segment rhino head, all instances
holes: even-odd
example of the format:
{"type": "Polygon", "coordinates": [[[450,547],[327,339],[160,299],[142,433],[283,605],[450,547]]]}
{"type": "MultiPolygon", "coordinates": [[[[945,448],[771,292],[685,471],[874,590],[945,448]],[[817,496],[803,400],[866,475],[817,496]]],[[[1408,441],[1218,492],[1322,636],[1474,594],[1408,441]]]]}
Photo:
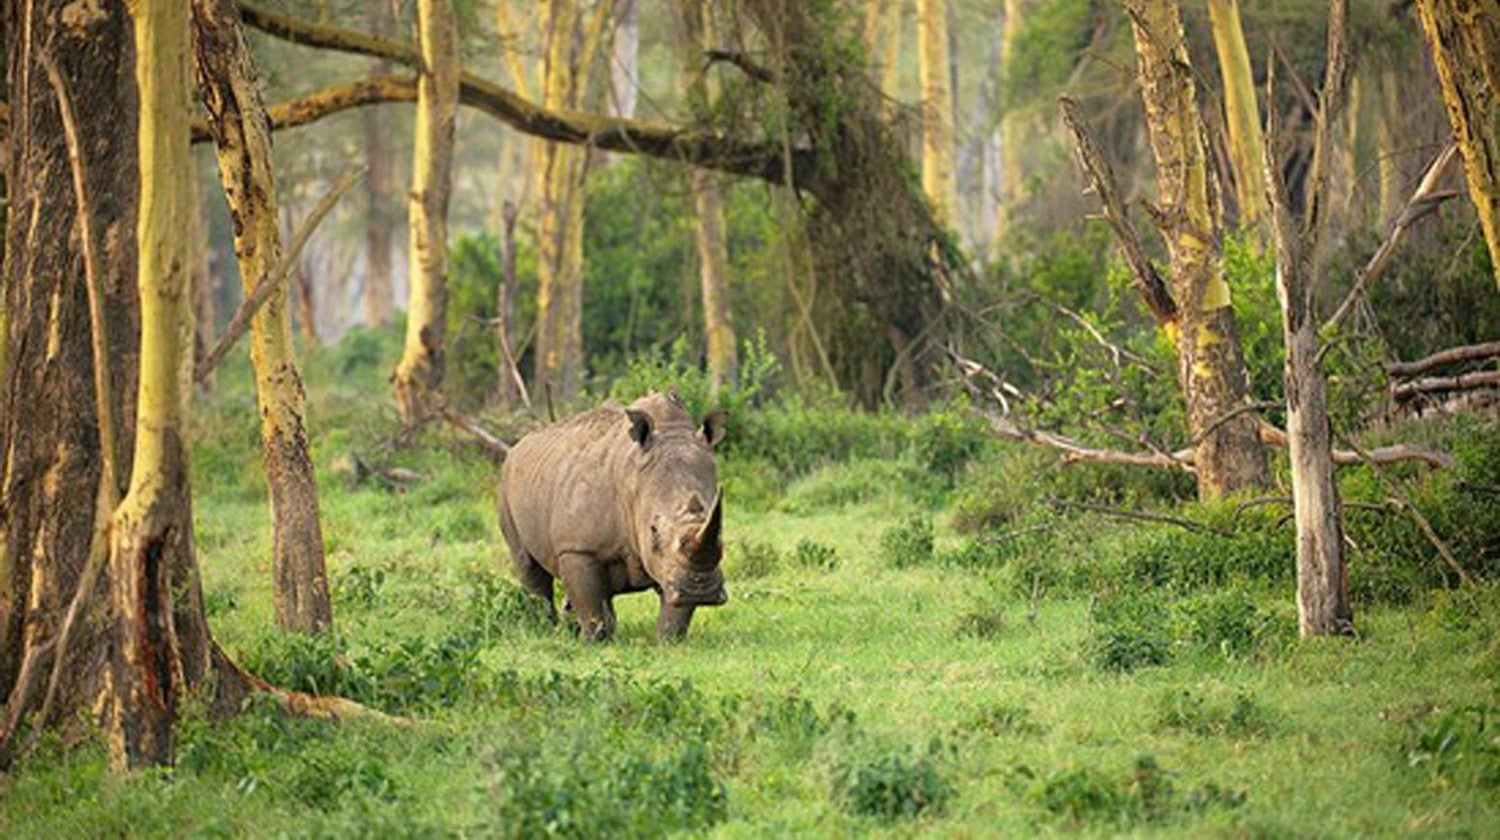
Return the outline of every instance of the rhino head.
{"type": "Polygon", "coordinates": [[[636,546],[646,571],[661,589],[664,604],[673,607],[716,606],[728,601],[722,570],[722,489],[717,485],[713,449],[723,438],[724,412],[712,412],[696,427],[689,420],[678,401],[669,396],[651,395],[625,411],[630,422],[629,436],[635,448],[636,485],[633,519],[636,546]]]}

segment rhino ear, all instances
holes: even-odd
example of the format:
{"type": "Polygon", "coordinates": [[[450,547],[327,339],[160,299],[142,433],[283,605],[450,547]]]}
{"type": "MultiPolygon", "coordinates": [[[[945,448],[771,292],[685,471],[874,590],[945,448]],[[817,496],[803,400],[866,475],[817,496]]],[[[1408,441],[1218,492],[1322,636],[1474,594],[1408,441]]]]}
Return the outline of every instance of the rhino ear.
{"type": "Polygon", "coordinates": [[[647,413],[634,409],[626,409],[625,412],[631,425],[629,433],[632,440],[633,440],[644,449],[648,444],[653,430],[653,421],[647,413]]]}
{"type": "Polygon", "coordinates": [[[715,410],[706,415],[702,422],[701,432],[705,440],[711,449],[717,447],[725,437],[725,429],[728,418],[728,412],[721,410],[715,410]]]}

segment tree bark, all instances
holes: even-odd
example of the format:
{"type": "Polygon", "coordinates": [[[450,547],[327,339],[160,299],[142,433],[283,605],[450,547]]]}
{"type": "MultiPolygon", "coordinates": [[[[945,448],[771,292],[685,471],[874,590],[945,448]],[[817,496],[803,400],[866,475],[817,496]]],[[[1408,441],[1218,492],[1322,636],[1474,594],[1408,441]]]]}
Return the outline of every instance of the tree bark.
{"type": "MultiPolygon", "coordinates": [[[[135,368],[138,353],[135,223],[137,100],[130,21],[119,4],[105,6],[89,28],[63,25],[64,0],[10,1],[6,10],[7,97],[11,119],[5,172],[8,189],[4,297],[8,320],[2,417],[4,544],[0,556],[0,694],[11,722],[40,710],[42,679],[19,682],[27,661],[35,674],[53,669],[53,645],[67,607],[77,594],[97,527],[91,500],[98,496],[103,475],[91,341],[91,322],[76,202],[58,103],[40,59],[52,57],[73,98],[90,206],[111,362],[105,376],[120,449],[114,475],[128,477],[134,432],[135,368]]],[[[32,721],[36,727],[83,721],[103,692],[107,630],[100,611],[91,608],[76,626],[49,717],[32,721]]],[[[88,594],[96,606],[102,602],[103,585],[88,594]]]]}
{"type": "Polygon", "coordinates": [[[950,77],[948,10],[946,0],[917,0],[918,60],[922,102],[922,185],[940,224],[951,227],[956,223],[957,204],[954,169],[953,93],[950,77]]]}
{"type": "Polygon", "coordinates": [[[1213,38],[1224,89],[1226,122],[1230,152],[1231,169],[1235,178],[1235,192],[1240,227],[1247,230],[1257,227],[1266,216],[1266,200],[1261,172],[1261,159],[1264,142],[1257,102],[1252,67],[1242,28],[1238,0],[1207,0],[1213,38]]]}
{"type": "Polygon", "coordinates": [[[190,671],[205,672],[207,661],[190,666],[183,658],[208,651],[185,648],[173,623],[175,570],[193,569],[191,508],[182,435],[190,387],[192,314],[187,275],[188,247],[181,234],[189,219],[189,120],[188,0],[141,0],[133,6],[141,121],[139,137],[140,192],[138,282],[141,298],[141,387],[137,410],[135,453],[129,489],[114,516],[111,528],[110,575],[115,627],[107,711],[110,765],[117,772],[172,761],[172,730],[190,671]]]}
{"type": "Polygon", "coordinates": [[[1453,130],[1464,160],[1467,186],[1487,243],[1497,284],[1500,285],[1500,0],[1417,0],[1417,8],[1434,60],[1453,130]]]}
{"type": "MultiPolygon", "coordinates": [[[[1000,164],[999,179],[1001,187],[996,214],[996,226],[992,240],[992,250],[1003,247],[1011,222],[1011,214],[1024,197],[1025,185],[1022,153],[1026,122],[1022,111],[1013,105],[1014,93],[1009,91],[1001,97],[1003,102],[1000,119],[1000,164]]],[[[1003,0],[1004,18],[1001,33],[1001,68],[1006,87],[1011,89],[1016,68],[1015,60],[1018,38],[1033,0],[1003,0]]],[[[998,251],[991,256],[999,256],[998,251]]]]}
{"type": "MultiPolygon", "coordinates": [[[[696,219],[695,236],[698,254],[707,366],[712,390],[737,382],[738,364],[736,339],[730,315],[729,286],[729,260],[726,229],[721,188],[710,172],[695,168],[689,175],[696,219]]],[[[686,59],[685,72],[689,99],[695,111],[706,113],[719,95],[712,79],[696,71],[702,48],[713,44],[715,39],[710,20],[699,3],[683,2],[679,6],[686,37],[686,59]]]]}
{"type": "Polygon", "coordinates": [[[618,24],[612,42],[613,59],[610,66],[610,100],[611,112],[620,117],[631,118],[635,115],[639,89],[639,17],[638,0],[619,0],[617,4],[618,24]]]}
{"type": "Polygon", "coordinates": [[[1189,429],[1195,443],[1199,497],[1210,499],[1267,483],[1267,458],[1258,440],[1255,419],[1244,412],[1224,420],[1248,401],[1248,379],[1222,267],[1220,245],[1222,226],[1217,179],[1209,161],[1197,96],[1177,6],[1168,0],[1123,0],[1133,28],[1150,139],[1157,167],[1159,205],[1154,213],[1166,241],[1171,264],[1170,283],[1181,326],[1172,337],[1177,345],[1179,379],[1186,399],[1189,429]]]}
{"type": "Polygon", "coordinates": [[[427,417],[443,376],[447,294],[447,214],[452,182],[451,174],[459,76],[456,20],[451,0],[418,0],[418,24],[424,70],[419,76],[412,184],[409,201],[409,289],[406,336],[403,355],[393,376],[395,397],[403,422],[411,426],[427,417]]]}
{"type": "MultiPolygon", "coordinates": [[[[274,531],[273,566],[276,625],[285,630],[316,632],[330,628],[332,620],[314,469],[308,446],[305,391],[293,350],[288,295],[284,285],[276,289],[251,322],[251,352],[274,531]]],[[[249,295],[280,265],[282,254],[269,123],[259,94],[258,76],[240,30],[233,0],[191,0],[194,43],[201,92],[216,138],[221,182],[234,223],[235,244],[245,295],[249,295]]]]}
{"type": "Polygon", "coordinates": [[[1309,186],[1309,211],[1300,226],[1294,226],[1273,145],[1265,146],[1263,169],[1272,216],[1272,228],[1277,260],[1276,279],[1286,353],[1284,376],[1288,412],[1287,425],[1297,543],[1297,572],[1299,627],[1302,636],[1347,635],[1353,633],[1353,614],[1348,595],[1341,502],[1334,476],[1332,433],[1326,405],[1327,380],[1321,368],[1315,294],[1326,270],[1321,248],[1330,224],[1326,214],[1317,214],[1317,209],[1328,205],[1333,113],[1340,104],[1347,8],[1346,0],[1333,0],[1328,33],[1327,68],[1315,134],[1315,168],[1309,186]]]}
{"type": "MultiPolygon", "coordinates": [[[[538,323],[535,348],[534,388],[549,389],[556,399],[566,402],[576,397],[582,383],[582,240],[584,187],[590,162],[590,149],[545,142],[536,146],[536,191],[539,198],[538,249],[538,323]]],[[[543,108],[566,109],[578,107],[587,92],[589,76],[601,48],[602,23],[609,14],[608,2],[596,9],[593,21],[586,27],[576,0],[548,0],[541,9],[545,45],[541,75],[543,108]]]]}
{"type": "MultiPolygon", "coordinates": [[[[390,135],[390,115],[368,108],[362,116],[362,125],[368,174],[365,184],[365,268],[362,301],[364,324],[372,329],[390,324],[394,316],[394,292],[391,255],[397,200],[394,188],[395,164],[390,135]]],[[[373,33],[384,35],[389,27],[388,4],[383,0],[371,0],[366,19],[373,33]]],[[[388,63],[383,61],[378,65],[382,72],[389,70],[388,63]]]]}

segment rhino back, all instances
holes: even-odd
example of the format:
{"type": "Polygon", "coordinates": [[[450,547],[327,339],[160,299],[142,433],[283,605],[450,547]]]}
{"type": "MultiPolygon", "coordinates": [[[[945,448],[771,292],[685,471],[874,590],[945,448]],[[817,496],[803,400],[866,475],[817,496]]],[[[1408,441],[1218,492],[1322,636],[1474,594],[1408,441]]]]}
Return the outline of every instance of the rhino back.
{"type": "Polygon", "coordinates": [[[621,461],[628,451],[623,430],[624,416],[619,408],[596,408],[525,436],[510,452],[502,469],[500,488],[503,515],[508,515],[523,550],[546,566],[561,552],[583,552],[602,557],[619,556],[625,549],[629,531],[621,512],[621,461]]]}

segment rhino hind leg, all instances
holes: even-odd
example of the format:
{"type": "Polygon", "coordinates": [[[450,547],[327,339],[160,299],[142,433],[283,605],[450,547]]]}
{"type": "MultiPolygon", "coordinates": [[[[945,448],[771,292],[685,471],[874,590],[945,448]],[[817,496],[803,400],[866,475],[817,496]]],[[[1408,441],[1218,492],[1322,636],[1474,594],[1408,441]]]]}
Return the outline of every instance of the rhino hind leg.
{"type": "Polygon", "coordinates": [[[546,604],[552,620],[556,622],[558,616],[555,601],[554,576],[533,559],[525,555],[518,555],[513,559],[517,576],[524,590],[529,594],[541,600],[546,604]]]}
{"type": "Polygon", "coordinates": [[[612,603],[612,596],[607,577],[594,558],[581,554],[564,554],[558,558],[558,577],[562,582],[567,604],[571,606],[581,635],[587,641],[605,641],[613,635],[616,621],[612,603]]]}

